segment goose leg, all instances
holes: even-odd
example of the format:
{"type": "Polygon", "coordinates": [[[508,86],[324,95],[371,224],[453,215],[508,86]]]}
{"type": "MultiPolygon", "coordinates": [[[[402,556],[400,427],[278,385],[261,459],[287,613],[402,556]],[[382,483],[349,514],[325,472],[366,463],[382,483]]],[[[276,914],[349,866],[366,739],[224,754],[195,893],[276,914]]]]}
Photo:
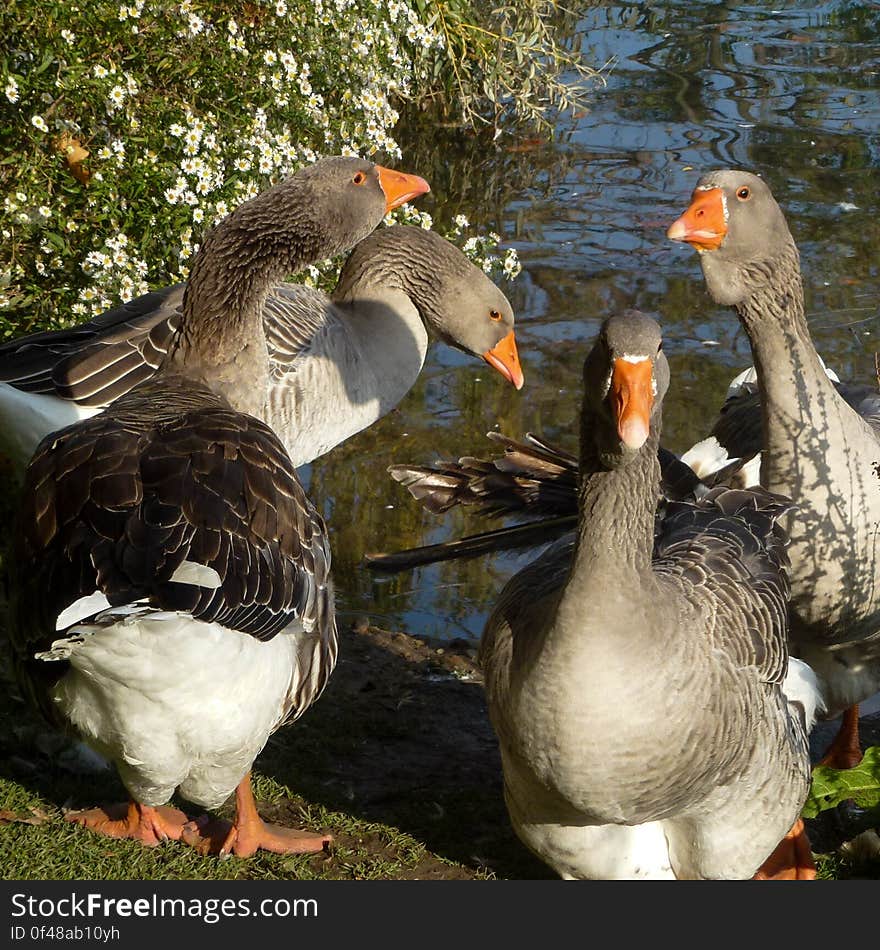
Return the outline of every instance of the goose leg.
{"type": "Polygon", "coordinates": [[[309,853],[324,850],[333,838],[328,834],[319,835],[265,823],[258,815],[248,772],[236,789],[236,816],[234,821],[190,822],[184,830],[183,840],[204,854],[217,853],[222,857],[231,854],[241,857],[250,857],[259,849],[280,853],[309,853]]]}
{"type": "Polygon", "coordinates": [[[844,712],[839,730],[824,756],[818,764],[842,770],[854,768],[861,762],[863,754],[861,749],[859,735],[859,705],[854,705],[844,712]]]}
{"type": "Polygon", "coordinates": [[[85,810],[67,812],[65,819],[110,837],[135,839],[147,846],[155,846],[165,839],[179,840],[188,819],[185,814],[177,809],[167,806],[152,807],[133,801],[85,810]]]}
{"type": "Polygon", "coordinates": [[[802,820],[798,819],[785,837],[761,866],[754,876],[754,880],[816,880],[817,873],[808,837],[802,820]]]}

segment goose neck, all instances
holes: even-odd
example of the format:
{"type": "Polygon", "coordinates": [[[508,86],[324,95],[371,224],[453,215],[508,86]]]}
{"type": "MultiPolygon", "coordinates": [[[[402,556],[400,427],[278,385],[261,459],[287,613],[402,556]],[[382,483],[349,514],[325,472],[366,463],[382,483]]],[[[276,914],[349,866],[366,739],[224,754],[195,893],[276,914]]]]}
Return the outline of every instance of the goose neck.
{"type": "Polygon", "coordinates": [[[579,502],[580,515],[576,548],[569,585],[576,588],[588,586],[594,599],[596,590],[600,591],[648,576],[651,570],[655,516],[660,478],[660,469],[657,455],[659,432],[656,425],[652,425],[648,440],[632,459],[611,469],[601,462],[595,441],[582,438],[581,465],[581,484],[579,502]]]}

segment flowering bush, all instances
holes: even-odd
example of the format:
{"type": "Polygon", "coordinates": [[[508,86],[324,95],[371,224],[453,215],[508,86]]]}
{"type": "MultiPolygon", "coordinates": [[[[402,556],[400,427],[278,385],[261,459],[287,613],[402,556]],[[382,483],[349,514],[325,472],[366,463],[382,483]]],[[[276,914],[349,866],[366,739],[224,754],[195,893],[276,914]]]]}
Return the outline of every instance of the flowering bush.
{"type": "MultiPolygon", "coordinates": [[[[0,209],[3,250],[0,259],[0,338],[39,328],[69,325],[156,287],[185,279],[201,233],[244,200],[322,154],[361,154],[404,167],[394,133],[399,103],[430,87],[447,44],[428,5],[402,0],[205,0],[57,3],[40,0],[8,0],[0,13],[0,32],[8,41],[0,82],[3,92],[0,128],[13,147],[0,164],[4,195],[0,209]]],[[[487,270],[515,276],[519,265],[512,249],[502,259],[493,254],[494,236],[464,239],[462,220],[456,226],[465,250],[487,270]]],[[[432,226],[429,214],[402,208],[396,219],[432,226]]],[[[312,268],[306,280],[320,279],[321,268],[312,268]]]]}

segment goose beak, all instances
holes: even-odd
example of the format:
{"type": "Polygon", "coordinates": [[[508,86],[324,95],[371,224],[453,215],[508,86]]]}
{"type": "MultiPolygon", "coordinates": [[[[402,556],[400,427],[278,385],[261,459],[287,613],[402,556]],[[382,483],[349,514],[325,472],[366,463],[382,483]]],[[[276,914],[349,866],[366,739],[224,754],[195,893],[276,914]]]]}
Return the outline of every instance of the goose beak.
{"type": "Polygon", "coordinates": [[[624,445],[631,449],[640,449],[648,438],[650,426],[650,418],[654,400],[653,383],[653,365],[651,360],[646,357],[634,361],[629,358],[619,358],[614,361],[609,397],[619,436],[624,445]]]}
{"type": "Polygon", "coordinates": [[[516,347],[514,331],[512,329],[498,344],[483,354],[484,359],[514,385],[517,390],[521,389],[524,383],[524,378],[516,347]]]}
{"type": "Polygon", "coordinates": [[[404,173],[376,165],[380,183],[386,198],[386,213],[411,200],[430,191],[430,187],[427,181],[419,176],[404,173]]]}
{"type": "Polygon", "coordinates": [[[725,200],[721,188],[714,187],[709,189],[696,191],[688,208],[667,230],[667,237],[673,240],[687,242],[699,251],[709,251],[718,249],[727,233],[725,200]]]}

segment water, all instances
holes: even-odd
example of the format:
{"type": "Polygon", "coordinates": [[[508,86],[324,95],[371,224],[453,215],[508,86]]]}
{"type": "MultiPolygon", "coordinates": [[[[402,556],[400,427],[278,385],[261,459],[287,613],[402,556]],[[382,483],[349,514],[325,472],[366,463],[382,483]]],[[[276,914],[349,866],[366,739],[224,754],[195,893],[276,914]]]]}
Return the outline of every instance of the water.
{"type": "Polygon", "coordinates": [[[601,319],[616,310],[635,305],[661,320],[673,383],[664,404],[664,444],[679,453],[707,433],[731,377],[751,362],[747,341],[730,309],[715,306],[706,295],[695,252],[665,238],[665,228],[681,213],[700,174],[713,167],[734,166],[761,173],[781,204],[801,252],[808,316],[816,348],[843,379],[875,379],[875,341],[880,333],[880,201],[880,5],[847,2],[754,4],[668,2],[606,5],[585,15],[583,55],[590,64],[614,62],[587,115],[564,121],[564,141],[552,145],[501,137],[493,150],[480,141],[420,131],[407,153],[407,167],[428,177],[434,192],[421,205],[442,220],[461,212],[517,249],[524,264],[522,276],[504,287],[517,313],[517,335],[527,384],[518,394],[488,367],[438,344],[432,349],[422,378],[397,411],[310,467],[310,492],[329,520],[342,622],[361,612],[380,625],[429,636],[478,638],[489,609],[506,578],[526,561],[509,556],[443,564],[391,578],[373,575],[362,566],[364,552],[430,543],[488,527],[474,516],[431,517],[384,473],[391,462],[421,462],[487,451],[486,431],[495,427],[512,436],[537,430],[574,449],[582,361],[601,319]]]}

